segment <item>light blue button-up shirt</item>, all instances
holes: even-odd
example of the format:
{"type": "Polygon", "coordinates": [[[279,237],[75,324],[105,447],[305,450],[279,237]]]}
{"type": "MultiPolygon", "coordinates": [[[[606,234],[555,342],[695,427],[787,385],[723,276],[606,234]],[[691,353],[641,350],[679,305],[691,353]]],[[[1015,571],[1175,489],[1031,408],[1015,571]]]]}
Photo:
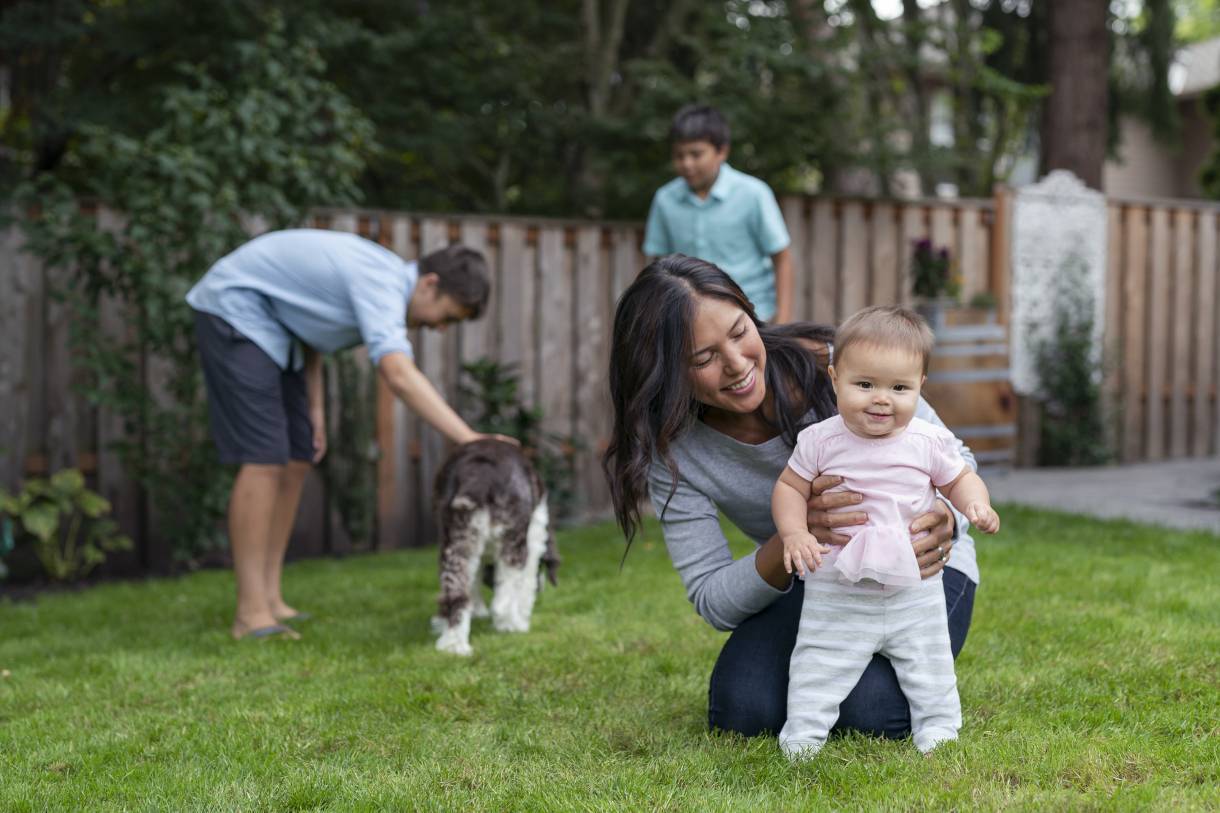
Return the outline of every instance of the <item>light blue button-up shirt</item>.
{"type": "Polygon", "coordinates": [[[364,343],[374,364],[391,351],[414,355],[407,335],[406,310],[418,279],[417,263],[405,261],[386,248],[354,234],[324,230],[302,229],[270,232],[248,242],[217,262],[187,294],[186,301],[196,310],[218,315],[262,349],[283,369],[299,369],[304,361],[301,352],[294,352],[295,340],[324,354],[364,343]]]}
{"type": "Polygon", "coordinates": [[[770,320],[775,316],[776,304],[774,269],[771,256],[790,246],[790,238],[773,192],[765,182],[737,170],[723,163],[706,199],[700,199],[682,178],[676,178],[660,188],[654,196],[648,218],[643,249],[647,256],[658,256],[678,252],[714,263],[734,279],[754,305],[759,319],[770,320]]]}

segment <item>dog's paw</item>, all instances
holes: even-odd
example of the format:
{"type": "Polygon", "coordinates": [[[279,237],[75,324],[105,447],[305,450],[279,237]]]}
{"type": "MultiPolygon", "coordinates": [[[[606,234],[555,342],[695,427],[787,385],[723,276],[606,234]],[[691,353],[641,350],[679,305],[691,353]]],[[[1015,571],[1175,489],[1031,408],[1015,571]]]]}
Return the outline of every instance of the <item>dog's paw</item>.
{"type": "Polygon", "coordinates": [[[493,627],[499,632],[522,633],[528,632],[530,627],[530,622],[528,618],[498,617],[493,620],[493,627]]]}
{"type": "Polygon", "coordinates": [[[468,641],[462,639],[455,635],[443,635],[437,640],[436,647],[439,651],[461,656],[469,656],[473,654],[473,650],[468,641]]]}

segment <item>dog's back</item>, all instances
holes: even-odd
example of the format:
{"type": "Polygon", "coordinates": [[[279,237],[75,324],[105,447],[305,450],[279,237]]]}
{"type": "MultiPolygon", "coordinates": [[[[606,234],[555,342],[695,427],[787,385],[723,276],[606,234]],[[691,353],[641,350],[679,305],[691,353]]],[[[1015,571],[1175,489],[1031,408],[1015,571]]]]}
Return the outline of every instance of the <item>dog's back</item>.
{"type": "Polygon", "coordinates": [[[460,446],[447,460],[438,474],[434,495],[436,513],[443,529],[445,512],[488,508],[493,522],[508,523],[528,515],[546,495],[542,481],[519,448],[505,442],[494,440],[480,440],[460,446]]]}

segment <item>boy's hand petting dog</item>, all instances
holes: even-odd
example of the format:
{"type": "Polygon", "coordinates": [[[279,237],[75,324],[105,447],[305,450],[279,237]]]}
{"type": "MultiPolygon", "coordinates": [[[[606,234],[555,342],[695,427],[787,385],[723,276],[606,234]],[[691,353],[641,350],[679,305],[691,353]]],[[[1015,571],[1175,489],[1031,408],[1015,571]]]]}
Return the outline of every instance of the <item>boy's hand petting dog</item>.
{"type": "Polygon", "coordinates": [[[822,553],[829,552],[829,548],[821,545],[813,535],[807,532],[803,532],[782,537],[784,549],[784,564],[786,572],[790,574],[795,570],[799,576],[804,577],[807,572],[812,573],[822,564],[822,553]]]}
{"type": "Polygon", "coordinates": [[[972,502],[967,505],[964,514],[973,526],[986,533],[993,534],[999,530],[1000,522],[998,515],[988,503],[982,502],[972,502]]]}
{"type": "Polygon", "coordinates": [[[504,442],[520,448],[522,444],[518,439],[510,436],[499,434],[484,433],[477,436],[474,440],[495,440],[504,442]]]}

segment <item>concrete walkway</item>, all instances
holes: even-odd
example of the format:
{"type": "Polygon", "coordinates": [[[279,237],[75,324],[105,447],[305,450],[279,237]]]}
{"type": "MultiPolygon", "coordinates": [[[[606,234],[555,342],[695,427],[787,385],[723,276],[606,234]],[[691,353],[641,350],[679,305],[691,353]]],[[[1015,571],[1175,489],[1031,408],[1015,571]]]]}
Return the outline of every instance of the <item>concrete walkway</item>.
{"type": "Polygon", "coordinates": [[[1161,463],[1144,463],[1110,467],[1061,469],[1057,468],[1017,469],[983,473],[995,502],[1009,502],[1107,518],[1122,518],[1183,529],[1198,529],[1220,534],[1220,504],[1215,495],[1220,489],[1220,457],[1161,463]]]}

